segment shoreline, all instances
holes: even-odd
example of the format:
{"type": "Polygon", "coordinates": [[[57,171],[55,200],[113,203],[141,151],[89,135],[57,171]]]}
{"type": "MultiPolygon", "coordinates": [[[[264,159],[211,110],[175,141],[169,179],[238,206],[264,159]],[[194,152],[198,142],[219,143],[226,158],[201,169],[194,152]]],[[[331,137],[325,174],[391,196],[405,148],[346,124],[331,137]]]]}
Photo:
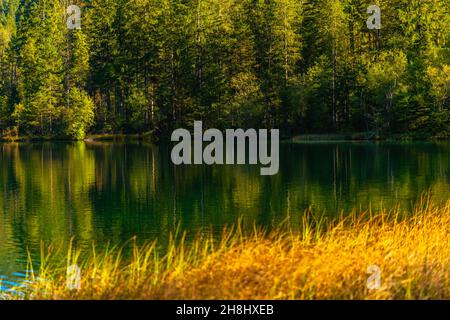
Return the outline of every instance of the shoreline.
{"type": "MultiPolygon", "coordinates": [[[[285,137],[287,136],[281,137],[281,141],[286,142],[350,142],[354,141],[365,142],[378,142],[389,141],[402,142],[423,141],[427,142],[444,141],[450,141],[450,137],[427,137],[417,138],[410,136],[402,136],[396,135],[383,137],[381,136],[362,132],[364,133],[347,133],[313,134],[302,134],[285,137]]],[[[113,142],[123,142],[142,141],[149,142],[170,141],[170,137],[162,136],[155,137],[152,132],[145,132],[143,133],[128,134],[120,133],[88,134],[83,140],[77,140],[64,137],[52,137],[48,136],[44,137],[34,136],[12,137],[0,137],[0,143],[25,142],[74,142],[78,141],[93,142],[100,142],[104,141],[113,142]]]]}

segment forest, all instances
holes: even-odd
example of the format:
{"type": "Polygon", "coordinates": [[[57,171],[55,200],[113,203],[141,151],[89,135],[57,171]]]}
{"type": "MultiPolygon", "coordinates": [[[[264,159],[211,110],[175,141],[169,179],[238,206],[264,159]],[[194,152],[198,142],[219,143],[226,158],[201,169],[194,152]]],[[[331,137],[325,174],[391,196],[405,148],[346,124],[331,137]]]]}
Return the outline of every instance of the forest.
{"type": "Polygon", "coordinates": [[[450,133],[450,2],[446,0],[134,0],[1,0],[0,5],[0,130],[4,137],[45,137],[81,139],[92,133],[148,133],[154,137],[163,137],[179,127],[192,128],[194,121],[203,121],[204,127],[225,128],[280,128],[283,138],[300,134],[351,133],[363,132],[372,137],[448,138],[450,133]],[[81,28],[71,30],[67,25],[69,4],[81,7],[81,28]],[[381,29],[369,29],[367,7],[377,4],[381,9],[381,29]]]}

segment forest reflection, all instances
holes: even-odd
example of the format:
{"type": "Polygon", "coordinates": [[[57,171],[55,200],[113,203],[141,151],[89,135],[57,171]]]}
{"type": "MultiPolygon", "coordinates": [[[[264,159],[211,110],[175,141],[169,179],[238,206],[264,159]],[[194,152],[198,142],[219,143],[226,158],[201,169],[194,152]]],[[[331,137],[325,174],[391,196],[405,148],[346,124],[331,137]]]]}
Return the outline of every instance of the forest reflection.
{"type": "Polygon", "coordinates": [[[27,248],[39,248],[40,241],[66,243],[74,236],[77,245],[88,248],[95,242],[98,246],[123,243],[135,235],[139,241],[158,238],[163,244],[178,225],[192,235],[198,232],[218,231],[242,217],[244,221],[268,227],[276,226],[289,216],[293,225],[299,222],[305,209],[311,207],[317,213],[325,212],[332,216],[341,211],[348,212],[352,209],[392,207],[399,203],[405,210],[410,208],[424,191],[430,191],[433,197],[442,202],[450,197],[450,144],[446,142],[432,143],[283,143],[280,149],[280,173],[274,177],[260,176],[259,165],[173,166],[170,160],[169,146],[155,146],[143,143],[106,143],[101,142],[53,143],[21,143],[1,144],[0,199],[0,273],[15,269],[25,261],[27,248]]]}

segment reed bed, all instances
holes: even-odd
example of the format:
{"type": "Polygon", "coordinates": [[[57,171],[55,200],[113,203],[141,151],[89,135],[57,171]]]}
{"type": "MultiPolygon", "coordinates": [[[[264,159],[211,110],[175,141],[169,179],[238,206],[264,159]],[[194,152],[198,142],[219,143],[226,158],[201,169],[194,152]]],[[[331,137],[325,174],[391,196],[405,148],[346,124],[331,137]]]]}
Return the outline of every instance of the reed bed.
{"type": "Polygon", "coordinates": [[[246,229],[242,223],[224,230],[221,236],[198,236],[195,241],[186,241],[183,234],[174,235],[164,254],[160,252],[155,241],[141,246],[133,245],[131,256],[125,257],[120,249],[93,250],[86,256],[82,256],[79,251],[71,248],[63,262],[46,249],[42,249],[39,277],[31,277],[34,285],[26,290],[26,298],[31,299],[450,299],[450,241],[450,200],[443,204],[437,204],[425,198],[412,211],[403,215],[399,208],[377,212],[368,212],[344,214],[332,220],[324,216],[318,217],[309,212],[304,213],[300,227],[289,225],[289,220],[277,229],[269,232],[256,228],[246,229]],[[81,269],[80,289],[68,289],[66,268],[76,263],[81,269]],[[367,282],[371,275],[368,271],[369,266],[377,266],[380,270],[380,286],[376,289],[368,289],[367,282]]]}

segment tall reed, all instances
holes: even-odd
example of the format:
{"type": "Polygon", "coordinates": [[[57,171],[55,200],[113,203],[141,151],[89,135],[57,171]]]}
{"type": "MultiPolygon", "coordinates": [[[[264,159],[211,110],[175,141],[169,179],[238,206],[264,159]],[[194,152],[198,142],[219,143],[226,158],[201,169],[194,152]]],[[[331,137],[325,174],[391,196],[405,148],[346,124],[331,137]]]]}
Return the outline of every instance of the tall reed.
{"type": "Polygon", "coordinates": [[[224,230],[220,236],[202,235],[191,241],[186,241],[186,235],[179,230],[172,236],[166,250],[162,254],[155,241],[138,247],[132,238],[132,253],[125,258],[122,248],[92,249],[90,253],[82,255],[80,251],[70,247],[65,261],[58,260],[50,250],[42,248],[39,276],[32,279],[34,284],[27,292],[27,298],[38,299],[450,299],[450,200],[444,204],[437,204],[424,197],[411,212],[403,215],[398,207],[388,211],[342,214],[336,219],[315,216],[310,212],[305,213],[298,229],[287,221],[276,230],[266,231],[256,228],[246,229],[242,222],[224,230]],[[76,264],[81,268],[81,290],[68,290],[66,283],[66,266],[76,264]],[[369,276],[368,269],[372,265],[380,269],[381,287],[369,290],[367,283],[369,276]]]}

